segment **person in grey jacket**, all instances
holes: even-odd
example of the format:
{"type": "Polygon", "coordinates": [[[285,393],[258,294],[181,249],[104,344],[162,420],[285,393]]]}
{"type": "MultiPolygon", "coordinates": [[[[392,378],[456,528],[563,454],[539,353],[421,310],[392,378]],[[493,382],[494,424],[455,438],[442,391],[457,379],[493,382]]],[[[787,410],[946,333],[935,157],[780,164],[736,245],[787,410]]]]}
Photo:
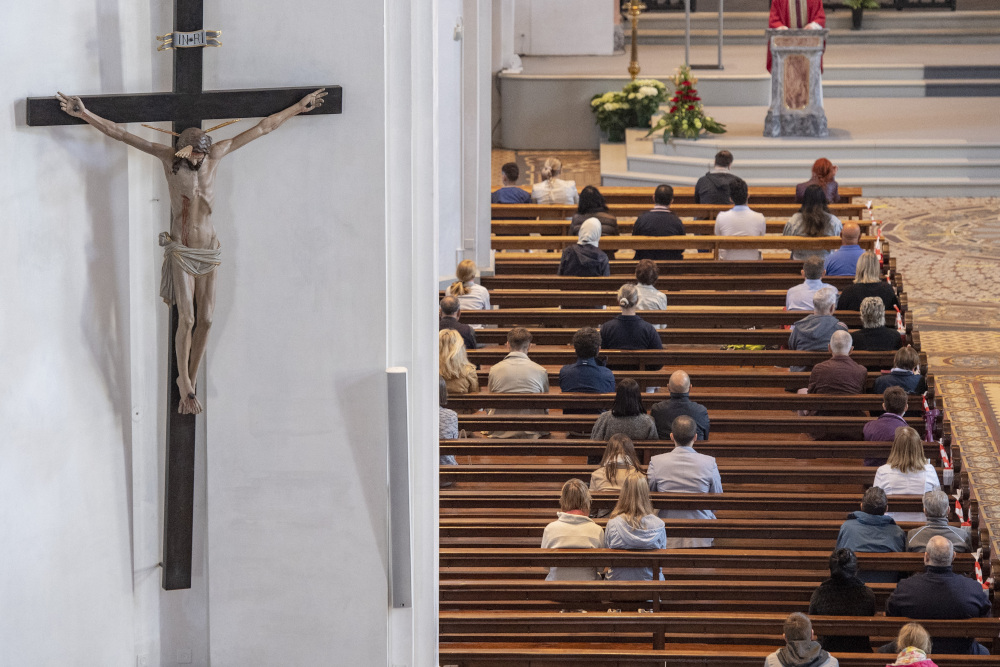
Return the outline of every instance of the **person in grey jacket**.
{"type": "Polygon", "coordinates": [[[925,552],[928,542],[932,537],[941,536],[949,540],[953,545],[955,551],[961,553],[971,552],[971,535],[968,528],[951,526],[948,522],[949,506],[949,499],[946,493],[938,489],[924,493],[922,502],[927,521],[925,526],[910,530],[907,534],[907,545],[906,550],[910,552],[925,552]]]}
{"type": "MultiPolygon", "coordinates": [[[[837,293],[834,287],[819,289],[813,296],[813,313],[795,323],[788,342],[788,348],[794,350],[827,351],[833,333],[839,330],[848,331],[848,327],[833,315],[837,302],[837,293]]],[[[793,366],[790,370],[798,372],[809,370],[809,366],[793,366]]]]}
{"type": "Polygon", "coordinates": [[[603,413],[596,420],[591,433],[591,441],[606,441],[615,434],[623,434],[634,440],[658,440],[657,430],[653,419],[643,410],[642,395],[638,384],[634,379],[626,378],[618,383],[615,399],[611,410],[603,413]]]}
{"type": "MultiPolygon", "coordinates": [[[[676,444],[672,451],[652,457],[647,472],[647,477],[650,490],[661,492],[700,493],[723,493],[719,471],[714,457],[698,453],[693,447],[696,438],[697,428],[695,420],[688,416],[679,416],[672,423],[670,439],[676,444]]],[[[716,519],[712,510],[694,510],[664,509],[659,512],[660,518],[702,519],[716,519]]],[[[668,548],[699,548],[712,546],[713,538],[679,538],[668,538],[668,548]]]]}
{"type": "MultiPolygon", "coordinates": [[[[666,536],[664,522],[654,514],[645,476],[634,474],[628,474],[623,482],[618,501],[605,528],[606,547],[610,549],[648,550],[666,548],[666,536]]],[[[657,575],[651,567],[609,567],[606,578],[610,580],[651,580],[655,578],[663,579],[662,572],[657,575]]]]}
{"type": "MultiPolygon", "coordinates": [[[[880,487],[874,486],[865,491],[861,505],[861,511],[850,513],[840,529],[835,548],[839,549],[844,548],[856,552],[905,552],[906,542],[906,535],[891,517],[885,515],[888,505],[886,494],[880,487]]],[[[861,570],[858,574],[859,579],[867,583],[884,582],[895,582],[899,576],[893,571],[869,571],[861,570]]]]}
{"type": "Polygon", "coordinates": [[[767,656],[763,667],[839,667],[839,661],[822,648],[813,632],[810,619],[804,614],[797,612],[789,615],[784,623],[783,634],[786,646],[767,656]]]}

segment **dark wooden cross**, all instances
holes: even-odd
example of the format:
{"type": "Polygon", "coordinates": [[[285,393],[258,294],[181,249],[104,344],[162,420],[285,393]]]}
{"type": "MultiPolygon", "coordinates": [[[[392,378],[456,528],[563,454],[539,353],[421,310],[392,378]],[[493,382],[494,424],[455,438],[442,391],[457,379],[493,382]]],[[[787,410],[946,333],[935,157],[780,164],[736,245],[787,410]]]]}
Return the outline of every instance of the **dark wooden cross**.
{"type": "MultiPolygon", "coordinates": [[[[323,105],[312,111],[308,115],[342,113],[342,89],[335,85],[315,85],[299,88],[206,91],[202,90],[203,48],[176,48],[173,52],[173,92],[127,95],[80,96],[86,107],[96,114],[116,123],[172,121],[174,132],[179,133],[190,127],[200,127],[204,119],[265,117],[287,108],[318,88],[326,87],[328,94],[323,105]]],[[[168,373],[167,437],[162,586],[167,590],[190,588],[191,580],[195,454],[195,415],[178,414],[179,389],[175,381],[178,373],[174,340],[177,324],[177,309],[171,307],[168,373]]],[[[31,126],[82,124],[83,120],[64,113],[57,97],[27,99],[27,124],[31,126]]],[[[174,8],[174,32],[190,32],[203,30],[203,0],[176,0],[174,8]]]]}

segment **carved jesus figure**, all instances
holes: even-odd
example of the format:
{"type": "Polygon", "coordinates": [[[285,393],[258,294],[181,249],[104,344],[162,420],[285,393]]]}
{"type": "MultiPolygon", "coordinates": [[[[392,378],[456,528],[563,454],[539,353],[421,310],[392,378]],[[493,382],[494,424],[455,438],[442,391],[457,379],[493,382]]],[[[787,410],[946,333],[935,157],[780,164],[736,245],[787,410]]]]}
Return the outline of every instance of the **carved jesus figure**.
{"type": "Polygon", "coordinates": [[[178,135],[174,147],[146,140],[87,110],[79,97],[58,94],[62,111],[82,119],[108,136],[158,158],[162,163],[169,190],[171,215],[170,232],[160,233],[160,245],[164,247],[164,260],[161,278],[161,295],[168,304],[178,307],[178,323],[175,340],[180,396],[179,413],[198,414],[202,409],[195,387],[199,366],[204,355],[215,306],[215,270],[220,262],[221,249],[211,217],[214,204],[214,188],[216,171],[222,158],[233,151],[272,131],[293,116],[321,106],[327,93],[320,88],[288,108],[264,119],[254,127],[232,138],[214,143],[207,133],[198,128],[188,128],[178,135]]]}

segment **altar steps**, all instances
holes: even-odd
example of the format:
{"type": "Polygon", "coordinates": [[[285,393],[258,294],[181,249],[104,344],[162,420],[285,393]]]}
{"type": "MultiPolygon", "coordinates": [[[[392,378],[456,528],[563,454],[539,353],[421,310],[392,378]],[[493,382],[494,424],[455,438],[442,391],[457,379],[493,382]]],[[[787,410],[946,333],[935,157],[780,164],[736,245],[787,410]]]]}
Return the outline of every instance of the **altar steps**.
{"type": "Polygon", "coordinates": [[[692,185],[705,173],[715,153],[722,148],[730,149],[738,158],[733,168],[753,186],[776,186],[801,181],[817,156],[825,156],[839,166],[838,181],[845,186],[861,186],[868,196],[993,196],[1000,188],[1000,142],[976,142],[965,140],[770,139],[747,137],[713,137],[696,141],[675,140],[668,144],[659,139],[643,139],[644,132],[630,129],[626,144],[601,144],[602,184],[608,186],[671,184],[692,185]]]}
{"type": "MultiPolygon", "coordinates": [[[[922,10],[899,12],[891,10],[865,10],[862,30],[851,30],[851,13],[846,10],[827,11],[827,27],[830,31],[829,41],[839,44],[969,44],[1000,43],[1000,11],[982,11],[952,12],[936,10],[922,10]]],[[[659,12],[640,15],[639,44],[684,44],[684,12],[659,12]]],[[[766,12],[728,12],[724,14],[724,44],[763,44],[768,16],[766,12]]],[[[717,12],[696,12],[691,15],[691,42],[696,45],[715,44],[717,39],[718,17],[717,12]]],[[[630,41],[630,35],[626,30],[626,41],[630,41]]]]}

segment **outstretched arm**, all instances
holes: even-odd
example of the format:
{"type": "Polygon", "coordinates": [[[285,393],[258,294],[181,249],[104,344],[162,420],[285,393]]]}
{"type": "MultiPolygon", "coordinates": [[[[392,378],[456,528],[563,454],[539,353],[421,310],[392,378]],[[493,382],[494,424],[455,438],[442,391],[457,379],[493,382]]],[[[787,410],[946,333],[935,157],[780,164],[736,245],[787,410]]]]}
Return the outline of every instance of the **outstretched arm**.
{"type": "Polygon", "coordinates": [[[230,139],[214,143],[210,151],[210,158],[218,159],[231,152],[236,150],[276,129],[290,118],[301,113],[310,111],[322,105],[327,94],[324,87],[305,96],[297,103],[260,121],[256,126],[230,139]]]}
{"type": "Polygon", "coordinates": [[[174,150],[169,146],[153,142],[128,132],[118,125],[93,113],[86,108],[78,96],[66,96],[61,93],[57,93],[61,108],[65,112],[70,115],[84,120],[89,124],[113,139],[120,141],[156,157],[163,159],[171,159],[174,150]]]}

